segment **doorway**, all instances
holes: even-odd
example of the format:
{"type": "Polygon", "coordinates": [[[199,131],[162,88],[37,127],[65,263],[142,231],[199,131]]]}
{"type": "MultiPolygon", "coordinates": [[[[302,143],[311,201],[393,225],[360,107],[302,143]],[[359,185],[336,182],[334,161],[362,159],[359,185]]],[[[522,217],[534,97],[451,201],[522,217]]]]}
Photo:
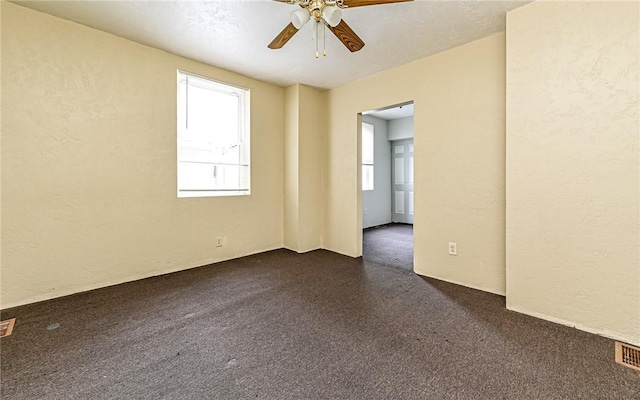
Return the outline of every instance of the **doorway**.
{"type": "Polygon", "coordinates": [[[367,262],[413,271],[413,183],[414,169],[413,165],[414,155],[413,132],[413,103],[409,102],[362,113],[361,141],[362,145],[362,222],[363,230],[362,241],[363,258],[367,262]]]}

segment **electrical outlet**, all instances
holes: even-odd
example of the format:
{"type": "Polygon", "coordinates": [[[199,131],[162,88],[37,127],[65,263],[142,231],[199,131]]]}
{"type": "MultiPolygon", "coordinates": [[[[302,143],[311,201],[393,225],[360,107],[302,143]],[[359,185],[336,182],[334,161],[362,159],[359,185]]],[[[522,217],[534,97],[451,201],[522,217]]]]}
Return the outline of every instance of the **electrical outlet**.
{"type": "Polygon", "coordinates": [[[457,244],[453,242],[449,242],[448,245],[448,254],[451,255],[456,256],[457,254],[457,244]]]}
{"type": "Polygon", "coordinates": [[[367,215],[368,213],[368,209],[366,208],[364,208],[364,214],[367,215]]]}
{"type": "Polygon", "coordinates": [[[223,245],[223,237],[216,237],[216,247],[222,247],[223,245]]]}

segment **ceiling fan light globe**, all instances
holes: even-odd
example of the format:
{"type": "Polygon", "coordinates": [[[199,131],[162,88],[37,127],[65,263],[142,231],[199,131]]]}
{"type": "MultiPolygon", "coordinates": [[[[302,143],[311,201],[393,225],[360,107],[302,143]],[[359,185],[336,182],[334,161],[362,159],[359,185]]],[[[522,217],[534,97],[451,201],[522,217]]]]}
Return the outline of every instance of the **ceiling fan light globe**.
{"type": "Polygon", "coordinates": [[[332,27],[337,26],[340,22],[342,18],[342,13],[341,9],[335,6],[326,6],[322,11],[323,17],[326,22],[332,27]]]}
{"type": "Polygon", "coordinates": [[[307,8],[296,10],[291,13],[291,21],[295,28],[299,30],[300,29],[308,22],[311,16],[310,11],[307,8]]]}

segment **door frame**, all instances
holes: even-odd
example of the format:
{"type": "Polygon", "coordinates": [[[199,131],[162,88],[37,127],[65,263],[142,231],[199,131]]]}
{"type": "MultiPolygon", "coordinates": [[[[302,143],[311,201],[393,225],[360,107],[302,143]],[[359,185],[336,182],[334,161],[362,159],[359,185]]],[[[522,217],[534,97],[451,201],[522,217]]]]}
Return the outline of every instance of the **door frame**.
{"type": "MultiPolygon", "coordinates": [[[[356,158],[356,182],[357,186],[356,195],[357,224],[356,225],[357,230],[356,234],[357,242],[357,257],[362,257],[363,253],[363,216],[362,171],[362,114],[371,111],[381,111],[411,104],[414,104],[414,118],[416,113],[415,108],[416,101],[413,99],[391,105],[362,111],[356,114],[356,123],[357,127],[356,132],[356,147],[357,151],[356,158]]],[[[414,131],[414,164],[415,162],[415,133],[414,131]]],[[[414,212],[415,210],[415,188],[414,190],[414,212]]],[[[415,183],[415,166],[414,168],[414,185],[415,183]]]]}

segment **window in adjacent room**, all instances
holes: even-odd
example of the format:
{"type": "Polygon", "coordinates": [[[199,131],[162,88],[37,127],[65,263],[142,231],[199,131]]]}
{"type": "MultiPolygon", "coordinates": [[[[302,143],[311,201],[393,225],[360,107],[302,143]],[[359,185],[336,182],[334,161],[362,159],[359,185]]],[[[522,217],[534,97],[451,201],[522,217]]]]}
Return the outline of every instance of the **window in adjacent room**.
{"type": "Polygon", "coordinates": [[[178,197],[197,197],[243,195],[250,195],[249,90],[214,81],[200,76],[178,71],[178,81],[177,178],[178,197]]]}
{"type": "Polygon", "coordinates": [[[372,124],[362,123],[362,190],[365,191],[374,189],[374,127],[372,124]]]}

